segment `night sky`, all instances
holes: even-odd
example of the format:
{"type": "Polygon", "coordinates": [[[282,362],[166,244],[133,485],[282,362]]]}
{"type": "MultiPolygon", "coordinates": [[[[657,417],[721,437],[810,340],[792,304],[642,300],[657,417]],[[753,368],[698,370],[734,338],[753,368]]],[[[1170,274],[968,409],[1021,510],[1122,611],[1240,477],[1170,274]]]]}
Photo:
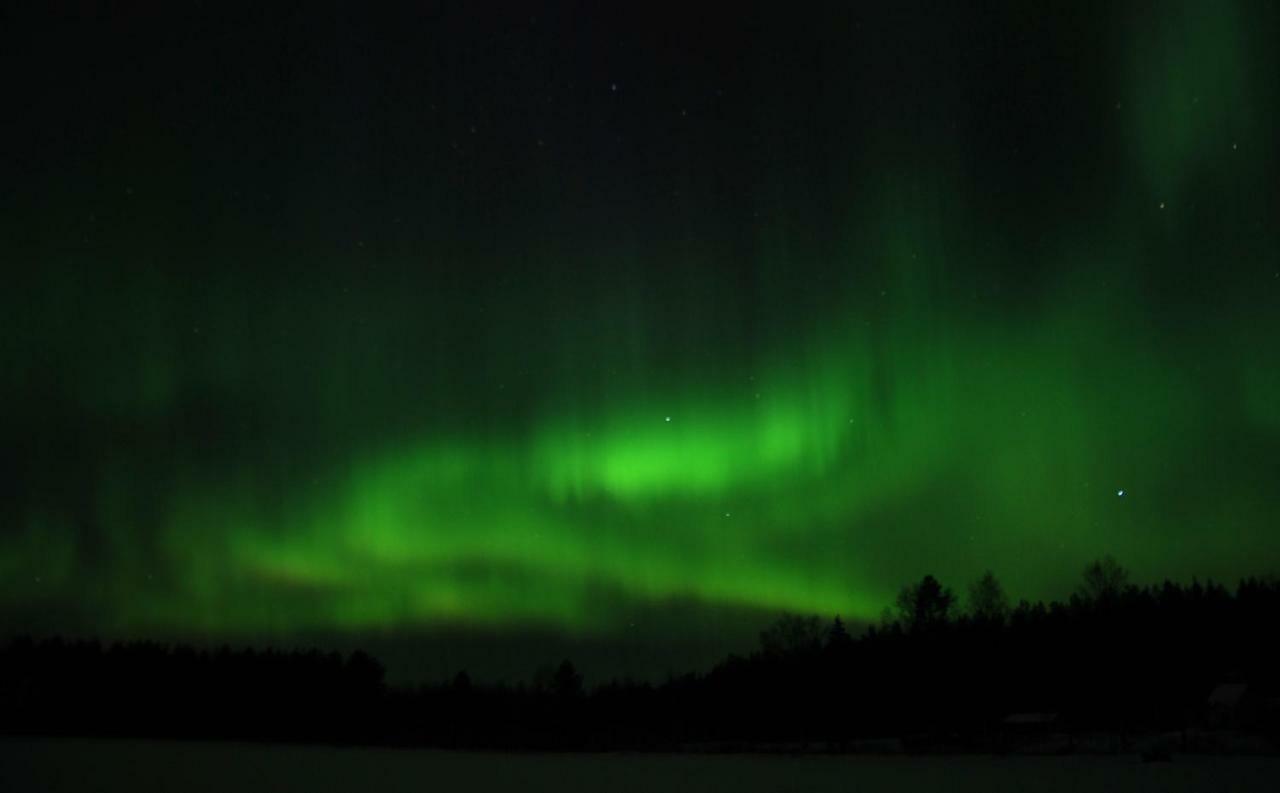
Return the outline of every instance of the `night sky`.
{"type": "Polygon", "coordinates": [[[874,622],[902,585],[930,572],[959,590],[990,567],[1015,599],[1065,598],[1089,559],[1113,553],[1140,581],[1266,574],[1280,567],[1280,8],[1258,1],[1135,3],[767,3],[625,15],[608,4],[412,5],[393,12],[270,3],[250,14],[187,2],[134,18],[87,2],[65,17],[0,15],[0,263],[0,629],[256,643],[314,640],[480,645],[526,674],[529,636],[595,649],[603,670],[651,670],[749,648],[753,632],[782,610],[874,622]]]}

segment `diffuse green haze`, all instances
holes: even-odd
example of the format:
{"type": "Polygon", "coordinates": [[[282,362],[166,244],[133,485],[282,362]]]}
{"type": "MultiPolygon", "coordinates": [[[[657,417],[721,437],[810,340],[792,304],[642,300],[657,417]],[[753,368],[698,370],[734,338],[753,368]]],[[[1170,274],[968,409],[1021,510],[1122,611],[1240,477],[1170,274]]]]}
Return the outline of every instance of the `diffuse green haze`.
{"type": "Polygon", "coordinates": [[[1069,192],[1088,198],[1064,215],[1048,187],[1040,209],[1000,195],[945,134],[903,148],[875,142],[849,156],[862,181],[832,188],[831,208],[780,176],[768,187],[789,206],[759,223],[747,244],[716,222],[680,238],[668,225],[629,218],[610,239],[579,245],[532,237],[494,245],[437,235],[407,253],[390,243],[337,251],[252,229],[205,248],[167,229],[186,217],[162,197],[130,196],[92,252],[41,234],[10,249],[37,262],[3,304],[13,330],[4,340],[5,431],[15,439],[0,546],[4,614],[13,625],[228,636],[464,625],[605,634],[626,630],[626,604],[679,601],[875,618],[901,584],[929,571],[956,585],[992,567],[1016,596],[1062,596],[1088,558],[1111,552],[1142,576],[1243,575],[1273,568],[1280,400],[1277,241],[1270,141],[1279,130],[1258,75],[1277,73],[1229,3],[1213,12],[1188,3],[1183,12],[1125,33],[1115,101],[1091,109],[1113,133],[1118,170],[1076,180],[1069,192]]]}

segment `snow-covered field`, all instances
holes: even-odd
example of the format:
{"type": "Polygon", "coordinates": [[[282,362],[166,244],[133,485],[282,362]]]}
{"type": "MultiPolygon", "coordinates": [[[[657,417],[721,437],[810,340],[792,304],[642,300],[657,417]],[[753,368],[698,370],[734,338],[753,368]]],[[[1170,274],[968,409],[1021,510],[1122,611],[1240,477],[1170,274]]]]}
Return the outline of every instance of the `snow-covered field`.
{"type": "Polygon", "coordinates": [[[1145,764],[1133,757],[986,757],[762,756],[612,754],[501,754],[176,742],[17,739],[0,739],[0,792],[27,791],[179,791],[183,793],[206,791],[519,791],[523,793],[581,791],[648,791],[712,793],[719,791],[940,791],[986,793],[1012,791],[1102,793],[1106,791],[1231,792],[1280,790],[1280,758],[1242,757],[1175,757],[1173,762],[1145,764]]]}

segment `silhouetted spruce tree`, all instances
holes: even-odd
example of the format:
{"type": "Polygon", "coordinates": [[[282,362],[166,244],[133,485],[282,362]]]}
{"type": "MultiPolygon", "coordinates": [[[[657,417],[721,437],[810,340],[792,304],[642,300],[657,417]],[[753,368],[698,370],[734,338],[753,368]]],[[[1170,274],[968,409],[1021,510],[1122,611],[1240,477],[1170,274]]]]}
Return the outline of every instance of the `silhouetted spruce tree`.
{"type": "Polygon", "coordinates": [[[569,660],[565,659],[560,664],[553,675],[551,683],[551,687],[554,694],[563,699],[570,699],[580,697],[583,692],[583,677],[569,660]]]}
{"type": "Polygon", "coordinates": [[[1099,604],[1107,604],[1115,602],[1124,591],[1129,579],[1129,571],[1122,566],[1109,554],[1088,564],[1083,571],[1083,582],[1078,593],[1083,599],[1099,604]]]}
{"type": "Polygon", "coordinates": [[[899,594],[896,603],[901,620],[909,632],[924,632],[936,630],[946,625],[949,617],[949,613],[955,599],[951,590],[943,587],[932,575],[927,575],[917,584],[904,587],[899,594]]]}
{"type": "Polygon", "coordinates": [[[841,651],[851,646],[853,642],[841,618],[837,614],[834,618],[826,633],[826,647],[831,650],[841,651]]]}
{"type": "Polygon", "coordinates": [[[823,633],[820,617],[784,614],[760,634],[759,639],[762,652],[768,656],[781,656],[798,654],[819,649],[822,645],[823,633]]]}
{"type": "Polygon", "coordinates": [[[1002,586],[992,571],[987,570],[981,578],[971,584],[968,591],[968,614],[976,622],[991,625],[1003,625],[1009,612],[1009,603],[1002,586]]]}

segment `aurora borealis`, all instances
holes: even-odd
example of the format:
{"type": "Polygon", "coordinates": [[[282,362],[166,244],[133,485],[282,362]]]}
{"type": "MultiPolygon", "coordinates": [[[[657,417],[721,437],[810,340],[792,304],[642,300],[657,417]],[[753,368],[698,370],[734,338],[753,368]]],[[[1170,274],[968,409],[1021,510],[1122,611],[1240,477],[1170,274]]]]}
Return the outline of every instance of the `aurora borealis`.
{"type": "Polygon", "coordinates": [[[1028,5],[758,8],[643,18],[560,4],[505,15],[427,6],[394,13],[275,8],[235,20],[192,5],[155,17],[10,18],[5,26],[8,176],[3,180],[0,501],[0,628],[231,639],[479,628],[500,636],[533,629],[609,641],[635,630],[660,643],[663,625],[635,626],[647,609],[795,611],[874,621],[902,584],[929,572],[958,587],[993,568],[1015,598],[1063,597],[1089,559],[1113,553],[1141,580],[1273,573],[1280,559],[1280,222],[1278,12],[1258,2],[1028,5]]]}

